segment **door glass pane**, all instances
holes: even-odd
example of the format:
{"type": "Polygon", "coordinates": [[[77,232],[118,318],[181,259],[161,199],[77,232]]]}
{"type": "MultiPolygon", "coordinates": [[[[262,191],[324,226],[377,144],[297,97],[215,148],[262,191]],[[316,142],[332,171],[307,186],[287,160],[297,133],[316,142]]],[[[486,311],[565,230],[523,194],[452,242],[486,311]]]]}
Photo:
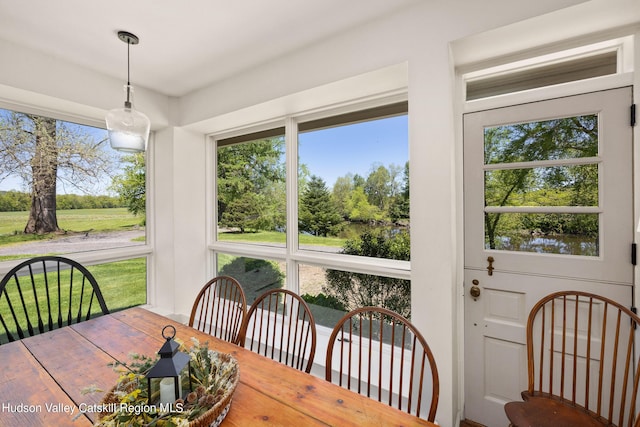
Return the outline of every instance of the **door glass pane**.
{"type": "Polygon", "coordinates": [[[485,198],[486,206],[598,206],[598,166],[594,164],[586,165],[547,167],[519,169],[493,170],[485,172],[485,198]]]}
{"type": "Polygon", "coordinates": [[[598,115],[587,115],[534,122],[504,125],[484,129],[484,153],[485,161],[484,184],[484,206],[490,208],[485,210],[485,248],[490,249],[570,255],[599,256],[599,215],[586,209],[599,207],[599,193],[598,124],[598,115]],[[553,208],[551,212],[544,213],[545,208],[553,208]]]}
{"type": "Polygon", "coordinates": [[[491,164],[580,158],[598,156],[598,115],[588,115],[534,122],[505,125],[485,129],[485,164],[491,164]]]}
{"type": "Polygon", "coordinates": [[[598,214],[536,214],[514,213],[485,213],[485,248],[489,249],[570,255],[599,256],[598,223],[598,214]]]}

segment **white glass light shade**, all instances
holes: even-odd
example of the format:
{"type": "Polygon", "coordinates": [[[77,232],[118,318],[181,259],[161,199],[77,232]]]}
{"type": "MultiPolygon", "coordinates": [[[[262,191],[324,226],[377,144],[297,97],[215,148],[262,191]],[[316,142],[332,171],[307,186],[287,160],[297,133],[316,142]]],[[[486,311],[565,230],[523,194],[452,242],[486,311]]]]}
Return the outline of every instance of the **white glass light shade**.
{"type": "Polygon", "coordinates": [[[106,124],[109,135],[110,143],[112,148],[120,151],[132,153],[146,151],[150,128],[150,121],[146,115],[134,109],[133,104],[133,87],[129,85],[125,85],[125,89],[127,96],[124,108],[119,108],[109,111],[106,116],[106,124]]]}

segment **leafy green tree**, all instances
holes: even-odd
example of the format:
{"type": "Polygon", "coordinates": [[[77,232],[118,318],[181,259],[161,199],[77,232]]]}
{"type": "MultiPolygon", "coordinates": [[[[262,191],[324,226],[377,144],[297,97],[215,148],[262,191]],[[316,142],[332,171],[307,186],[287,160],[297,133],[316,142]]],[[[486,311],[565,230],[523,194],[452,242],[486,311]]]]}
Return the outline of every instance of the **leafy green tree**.
{"type": "Polygon", "coordinates": [[[403,184],[399,194],[392,199],[389,211],[390,218],[394,222],[398,222],[402,220],[408,220],[410,217],[410,211],[409,168],[409,162],[406,162],[403,174],[403,184]]]}
{"type": "MultiPolygon", "coordinates": [[[[408,318],[411,314],[411,296],[410,281],[401,279],[337,270],[326,270],[326,283],[323,287],[323,292],[329,297],[337,299],[349,310],[364,306],[377,306],[387,308],[397,312],[408,318]]],[[[405,231],[397,232],[392,232],[388,230],[378,230],[363,233],[358,239],[346,241],[341,253],[351,255],[401,260],[410,260],[410,242],[409,233],[405,231]]]]}
{"type": "Polygon", "coordinates": [[[18,177],[30,187],[31,199],[28,221],[23,232],[31,234],[42,234],[58,231],[56,196],[58,182],[85,192],[105,176],[110,176],[114,164],[112,155],[101,147],[107,138],[97,141],[86,131],[76,125],[44,117],[14,112],[0,111],[0,181],[9,176],[18,177]]]}
{"type": "Polygon", "coordinates": [[[388,169],[383,165],[374,165],[372,171],[367,178],[364,186],[364,190],[370,204],[375,206],[382,212],[386,211],[389,199],[392,194],[392,190],[393,188],[391,175],[388,169]]]}
{"type": "Polygon", "coordinates": [[[0,192],[0,212],[5,212],[28,211],[30,204],[30,199],[29,194],[11,190],[13,191],[0,192]]]}
{"type": "Polygon", "coordinates": [[[369,199],[365,193],[363,187],[357,186],[351,193],[349,198],[346,202],[346,206],[345,207],[348,213],[348,217],[351,221],[366,222],[377,221],[382,219],[382,215],[379,208],[369,203],[369,199]]]}
{"type": "Polygon", "coordinates": [[[275,230],[284,227],[286,222],[285,197],[286,188],[284,163],[282,159],[284,152],[284,137],[277,137],[220,147],[217,152],[218,161],[217,165],[218,201],[218,215],[219,224],[226,227],[255,228],[275,230]],[[247,204],[247,193],[258,194],[263,202],[258,208],[259,212],[251,212],[247,204]],[[256,214],[263,215],[262,221],[257,222],[252,217],[256,214]],[[239,224],[243,217],[252,224],[239,224]],[[233,212],[225,214],[231,208],[233,212]]]}
{"type": "Polygon", "coordinates": [[[251,193],[245,193],[239,198],[233,199],[223,214],[221,222],[228,227],[239,228],[242,233],[246,232],[249,229],[256,231],[262,229],[266,229],[270,224],[268,217],[265,213],[268,209],[268,203],[262,195],[251,193]]]}
{"type": "Polygon", "coordinates": [[[364,189],[366,182],[366,180],[361,175],[357,174],[356,173],[353,177],[353,187],[356,188],[361,187],[364,189]]]}
{"type": "Polygon", "coordinates": [[[299,221],[299,227],[300,231],[310,233],[317,236],[322,236],[335,235],[340,229],[343,223],[342,217],[339,213],[333,201],[324,181],[319,177],[312,175],[310,180],[300,198],[299,221]]]}
{"type": "Polygon", "coordinates": [[[351,194],[354,190],[355,186],[353,182],[353,174],[349,174],[337,178],[334,184],[332,192],[333,198],[335,203],[343,218],[349,218],[349,211],[347,207],[347,203],[351,196],[351,194]]]}
{"type": "Polygon", "coordinates": [[[143,153],[139,153],[131,155],[124,156],[123,160],[126,164],[123,170],[123,174],[114,178],[111,189],[118,194],[122,203],[129,211],[135,215],[144,215],[146,211],[146,185],[145,162],[145,157],[143,153]]]}

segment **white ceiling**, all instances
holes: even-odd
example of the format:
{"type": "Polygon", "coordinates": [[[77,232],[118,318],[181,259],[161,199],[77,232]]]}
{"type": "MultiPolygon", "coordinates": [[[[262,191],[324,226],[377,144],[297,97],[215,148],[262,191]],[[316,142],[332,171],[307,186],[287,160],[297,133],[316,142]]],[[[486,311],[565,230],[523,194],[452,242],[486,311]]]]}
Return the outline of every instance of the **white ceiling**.
{"type": "Polygon", "coordinates": [[[382,16],[421,0],[167,0],[0,0],[0,39],[41,51],[56,58],[126,81],[126,44],[118,39],[116,33],[120,30],[132,32],[140,38],[140,44],[131,47],[131,83],[135,86],[142,86],[170,96],[180,96],[320,40],[382,16]]]}

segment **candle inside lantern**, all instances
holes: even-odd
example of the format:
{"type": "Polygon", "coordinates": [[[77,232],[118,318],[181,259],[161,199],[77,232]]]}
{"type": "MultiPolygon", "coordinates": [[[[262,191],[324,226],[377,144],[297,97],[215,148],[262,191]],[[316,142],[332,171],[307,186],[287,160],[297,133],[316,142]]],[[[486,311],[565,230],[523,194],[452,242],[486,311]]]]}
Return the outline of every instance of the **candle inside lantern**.
{"type": "Polygon", "coordinates": [[[182,394],[182,385],[179,377],[175,379],[178,381],[178,397],[175,394],[174,378],[165,378],[160,381],[160,404],[173,404],[182,394]]]}

